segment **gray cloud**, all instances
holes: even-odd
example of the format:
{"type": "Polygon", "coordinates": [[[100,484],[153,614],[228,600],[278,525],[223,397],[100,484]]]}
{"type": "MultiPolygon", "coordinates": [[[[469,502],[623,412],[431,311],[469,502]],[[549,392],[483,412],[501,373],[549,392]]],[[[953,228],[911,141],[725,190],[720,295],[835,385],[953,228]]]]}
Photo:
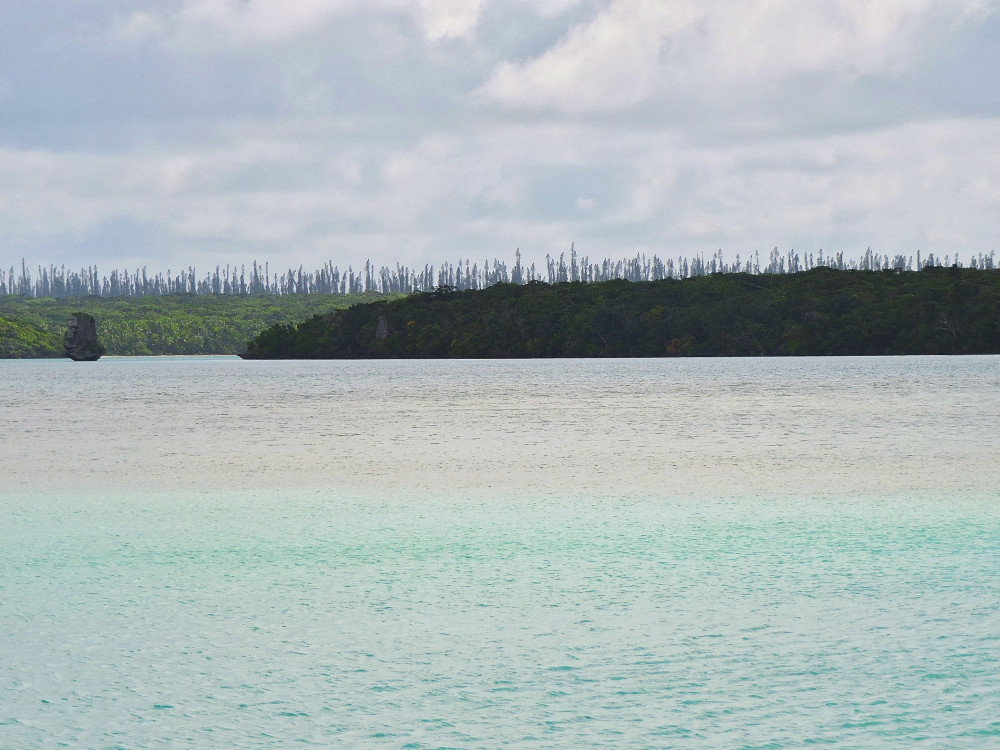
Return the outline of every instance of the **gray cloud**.
{"type": "Polygon", "coordinates": [[[430,262],[511,254],[518,245],[530,260],[566,249],[571,241],[592,257],[656,252],[665,257],[723,248],[731,257],[778,247],[809,251],[943,253],[988,251],[996,245],[1000,199],[1000,26],[992,3],[826,0],[817,3],[542,0],[367,0],[180,0],[170,3],[105,0],[86,4],[8,3],[0,18],[0,260],[169,267],[257,259],[280,263],[430,262]]]}

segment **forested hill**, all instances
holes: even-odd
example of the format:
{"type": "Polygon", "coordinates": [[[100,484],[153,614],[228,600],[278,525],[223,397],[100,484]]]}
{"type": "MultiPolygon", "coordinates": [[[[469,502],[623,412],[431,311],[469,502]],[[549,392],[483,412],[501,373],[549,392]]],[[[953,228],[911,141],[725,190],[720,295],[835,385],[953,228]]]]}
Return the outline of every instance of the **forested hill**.
{"type": "Polygon", "coordinates": [[[696,278],[632,283],[620,280],[597,283],[498,285],[477,292],[442,289],[386,302],[362,304],[293,325],[275,325],[251,340],[245,358],[476,358],[966,354],[1000,353],[1000,272],[941,267],[914,272],[882,271],[844,271],[822,268],[789,275],[718,274],[696,278]]]}

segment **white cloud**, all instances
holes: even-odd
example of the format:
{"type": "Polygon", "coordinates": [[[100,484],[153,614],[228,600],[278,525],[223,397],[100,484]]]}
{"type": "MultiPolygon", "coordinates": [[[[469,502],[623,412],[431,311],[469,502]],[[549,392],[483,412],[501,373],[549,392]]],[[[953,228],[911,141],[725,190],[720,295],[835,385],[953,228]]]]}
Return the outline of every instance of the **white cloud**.
{"type": "Polygon", "coordinates": [[[985,17],[995,5],[977,0],[884,0],[874,3],[863,0],[821,0],[805,3],[795,0],[682,0],[666,3],[655,0],[615,0],[594,18],[569,30],[560,42],[535,59],[522,63],[501,62],[492,79],[479,90],[480,97],[514,107],[549,107],[569,112],[619,109],[639,103],[659,91],[706,91],[715,96],[746,93],[748,86],[774,85],[791,76],[831,73],[850,78],[872,74],[895,75],[922,61],[921,48],[935,38],[954,34],[956,25],[985,17]]]}
{"type": "MultiPolygon", "coordinates": [[[[140,226],[157,226],[167,246],[178,248],[173,262],[204,264],[221,258],[258,259],[277,263],[398,261],[420,264],[463,255],[509,255],[515,245],[535,261],[575,240],[579,251],[592,258],[642,252],[668,257],[724,248],[728,257],[778,246],[802,251],[839,250],[855,255],[869,245],[883,253],[967,253],[992,250],[1000,232],[1000,153],[983,152],[979,144],[1000,141],[1000,120],[948,121],[895,127],[875,132],[710,147],[695,145],[677,134],[636,131],[626,134],[584,127],[516,126],[464,135],[438,133],[409,146],[363,145],[339,147],[318,140],[308,144],[276,132],[270,140],[236,136],[226,145],[174,153],[148,152],[115,157],[6,150],[0,156],[6,167],[0,179],[0,242],[9,247],[58,247],[61,261],[78,245],[93,253],[91,238],[125,215],[140,226]],[[581,170],[606,170],[615,184],[606,201],[573,193],[564,212],[557,206],[540,212],[533,187],[556,170],[577,176],[581,170]]],[[[125,236],[120,242],[132,258],[148,250],[141,240],[125,236]]]]}
{"type": "Polygon", "coordinates": [[[1000,121],[952,120],[899,126],[873,132],[832,135],[817,139],[800,137],[720,148],[645,144],[646,160],[632,182],[633,193],[621,221],[637,224],[662,222],[664,235],[689,246],[701,237],[704,243],[734,249],[777,245],[815,251],[820,245],[855,257],[867,244],[892,253],[989,251],[996,243],[1000,220],[982,220],[1000,209],[1000,152],[984,153],[981,146],[1000,136],[1000,121]]]}
{"type": "Polygon", "coordinates": [[[334,18],[370,5],[376,7],[393,4],[389,0],[306,0],[184,0],[179,6],[167,11],[152,8],[136,11],[129,15],[117,18],[114,28],[115,35],[128,39],[161,38],[175,45],[200,47],[232,44],[236,45],[279,41],[305,33],[334,18]]]}
{"type": "Polygon", "coordinates": [[[7,61],[0,140],[0,258],[115,263],[127,254],[155,267],[255,256],[277,262],[425,262],[522,251],[529,261],[570,246],[592,257],[647,251],[668,255],[783,247],[891,252],[989,250],[1000,232],[1000,88],[990,66],[1000,48],[992,2],[819,0],[805,4],[782,0],[673,0],[656,3],[626,0],[120,0],[133,11],[116,20],[117,45],[98,47],[88,34],[112,23],[77,4],[81,18],[66,24],[41,1],[34,22],[2,37],[7,61]]]}
{"type": "Polygon", "coordinates": [[[279,42],[314,33],[330,22],[353,14],[394,13],[411,16],[423,30],[427,39],[432,42],[453,38],[469,37],[475,30],[486,0],[185,0],[171,11],[148,8],[117,18],[113,27],[113,36],[127,40],[160,39],[174,46],[186,49],[202,49],[279,42]]]}
{"type": "Polygon", "coordinates": [[[573,29],[563,41],[537,59],[525,65],[502,62],[493,78],[482,90],[483,95],[506,104],[529,106],[552,106],[572,112],[596,109],[614,109],[637,103],[650,92],[666,34],[672,27],[676,32],[688,27],[698,17],[694,6],[686,3],[650,5],[633,2],[616,2],[613,7],[588,24],[573,29]]]}
{"type": "Polygon", "coordinates": [[[432,42],[448,38],[469,37],[476,28],[486,0],[421,0],[419,5],[425,34],[432,42]]]}

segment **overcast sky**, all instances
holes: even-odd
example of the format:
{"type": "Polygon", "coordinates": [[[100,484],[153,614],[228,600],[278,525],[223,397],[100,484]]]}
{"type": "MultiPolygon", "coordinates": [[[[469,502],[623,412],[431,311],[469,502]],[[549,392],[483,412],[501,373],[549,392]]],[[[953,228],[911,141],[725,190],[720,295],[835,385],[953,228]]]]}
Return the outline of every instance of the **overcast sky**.
{"type": "Polygon", "coordinates": [[[1000,0],[331,0],[0,0],[0,264],[64,264],[163,268],[258,260],[279,264],[427,262],[512,255],[517,246],[530,261],[577,246],[579,253],[596,257],[657,253],[663,258],[722,249],[727,256],[780,250],[905,254],[989,252],[1000,235],[1000,0]]]}

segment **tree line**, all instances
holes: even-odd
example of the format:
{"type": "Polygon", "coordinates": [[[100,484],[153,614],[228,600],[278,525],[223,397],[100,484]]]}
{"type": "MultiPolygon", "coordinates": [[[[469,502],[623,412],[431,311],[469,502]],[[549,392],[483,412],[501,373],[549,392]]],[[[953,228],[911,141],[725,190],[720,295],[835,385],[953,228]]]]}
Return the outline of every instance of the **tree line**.
{"type": "Polygon", "coordinates": [[[940,258],[932,254],[911,256],[879,254],[868,248],[860,259],[845,259],[843,253],[782,253],[775,247],[763,262],[758,252],[744,261],[738,253],[732,262],[724,260],[722,249],[710,255],[664,259],[637,254],[634,258],[609,259],[591,262],[589,256],[580,257],[574,246],[557,258],[547,254],[543,269],[524,265],[517,249],[512,267],[497,258],[480,263],[467,259],[416,268],[401,265],[376,267],[369,261],[356,273],[351,265],[344,272],[330,260],[314,271],[288,268],[280,273],[270,271],[269,263],[220,266],[200,277],[192,265],[178,273],[150,273],[146,267],[129,270],[114,270],[102,277],[96,264],[74,271],[62,266],[38,266],[34,277],[23,259],[19,273],[13,265],[6,271],[0,268],[0,296],[18,296],[27,298],[122,297],[162,296],[171,294],[256,296],[384,294],[426,292],[445,287],[460,290],[479,290],[503,283],[523,285],[533,282],[556,284],[567,282],[599,283],[613,280],[648,281],[695,278],[720,273],[758,275],[795,274],[822,267],[839,270],[894,271],[903,272],[944,266],[984,270],[995,269],[994,252],[973,254],[966,263],[957,256],[940,258]]]}

